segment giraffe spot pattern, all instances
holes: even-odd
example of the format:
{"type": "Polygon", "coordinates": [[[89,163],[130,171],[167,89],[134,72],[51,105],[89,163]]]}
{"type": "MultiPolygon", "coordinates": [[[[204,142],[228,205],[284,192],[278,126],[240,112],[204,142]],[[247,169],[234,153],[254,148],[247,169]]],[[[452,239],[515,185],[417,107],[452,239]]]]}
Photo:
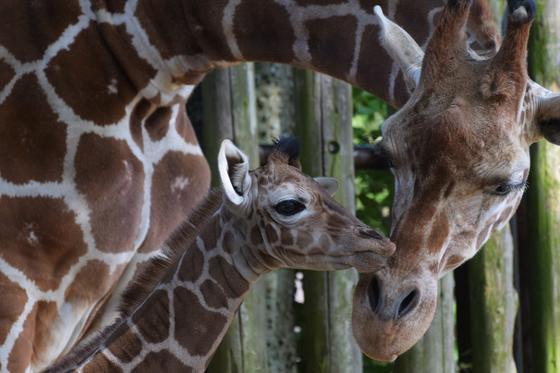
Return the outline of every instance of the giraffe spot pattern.
{"type": "Polygon", "coordinates": [[[185,365],[166,349],[160,351],[148,353],[142,362],[131,371],[134,373],[169,372],[180,372],[189,373],[193,372],[193,369],[185,365]]]}
{"type": "Polygon", "coordinates": [[[191,32],[192,27],[185,17],[185,12],[182,1],[170,1],[163,4],[154,3],[150,0],[139,0],[135,15],[140,22],[147,34],[151,44],[157,48],[162,58],[169,59],[179,55],[196,55],[203,52],[191,32]]]}
{"type": "Polygon", "coordinates": [[[16,82],[11,94],[0,106],[0,169],[0,174],[4,179],[17,184],[21,184],[34,180],[41,182],[56,181],[61,180],[63,176],[63,166],[66,147],[66,131],[64,126],[57,118],[46,102],[46,97],[38,84],[36,77],[32,75],[26,75],[16,82]]]}
{"type": "Polygon", "coordinates": [[[53,290],[58,287],[62,278],[86,251],[81,229],[74,221],[74,215],[62,200],[38,197],[20,198],[0,197],[0,221],[12,224],[0,224],[0,242],[2,242],[2,249],[1,258],[24,273],[40,289],[44,291],[53,290]]]}
{"type": "Polygon", "coordinates": [[[285,8],[272,0],[243,0],[236,9],[234,21],[234,32],[239,42],[239,48],[243,56],[253,60],[283,62],[287,63],[294,60],[293,45],[295,41],[295,37],[289,19],[289,15],[285,8]],[[274,48],[270,48],[270,40],[275,40],[274,48]],[[252,36],[258,34],[258,38],[252,36]]]}
{"type": "Polygon", "coordinates": [[[95,11],[104,9],[112,13],[123,13],[126,5],[126,0],[91,0],[91,9],[95,11]]]}
{"type": "Polygon", "coordinates": [[[13,79],[15,75],[15,71],[12,67],[1,60],[0,61],[0,90],[4,89],[9,82],[13,79]]]}
{"type": "Polygon", "coordinates": [[[65,299],[70,299],[75,303],[83,303],[86,305],[99,299],[109,291],[111,285],[114,281],[115,274],[111,274],[107,264],[99,260],[94,260],[89,262],[77,273],[73,282],[66,290],[65,295],[65,299]],[[96,282],[91,281],[92,278],[97,278],[96,282]]]}
{"type": "Polygon", "coordinates": [[[118,373],[123,372],[122,368],[106,358],[106,357],[102,355],[95,358],[92,362],[84,367],[82,371],[85,373],[92,373],[105,372],[118,373]]]}
{"type": "Polygon", "coordinates": [[[143,348],[142,341],[135,335],[129,331],[119,336],[117,340],[112,343],[108,347],[111,353],[115,356],[121,361],[125,363],[131,362],[135,357],[139,355],[143,348]]]}
{"type": "Polygon", "coordinates": [[[225,292],[228,298],[237,298],[249,290],[249,283],[222,257],[214,257],[209,261],[210,271],[210,275],[225,292]]]}
{"type": "Polygon", "coordinates": [[[151,212],[152,223],[147,236],[139,252],[143,253],[158,250],[162,242],[172,233],[176,226],[188,216],[206,195],[210,184],[210,172],[206,159],[198,155],[183,154],[177,151],[170,151],[156,164],[152,179],[151,212]],[[191,181],[182,190],[176,187],[177,177],[191,181]]]}
{"type": "Polygon", "coordinates": [[[0,310],[0,346],[4,343],[13,323],[18,319],[19,315],[23,312],[25,304],[28,298],[25,290],[21,286],[14,282],[0,272],[0,294],[2,294],[2,302],[4,305],[0,310]]]}
{"type": "Polygon", "coordinates": [[[175,322],[176,328],[176,338],[180,345],[186,348],[191,355],[207,355],[211,348],[214,342],[213,338],[204,338],[209,335],[215,336],[224,329],[227,323],[227,319],[222,315],[208,310],[203,307],[198,300],[195,294],[184,288],[175,288],[173,297],[175,309],[182,309],[182,304],[189,305],[189,313],[188,317],[178,317],[175,322]]]}
{"type": "Polygon", "coordinates": [[[170,325],[169,301],[167,292],[163,290],[157,290],[154,295],[150,296],[151,302],[144,304],[132,318],[132,320],[145,340],[150,343],[158,343],[162,342],[168,338],[170,325]],[[135,317],[143,313],[147,313],[156,316],[149,320],[147,318],[135,317]]]}
{"type": "Polygon", "coordinates": [[[76,187],[86,198],[91,208],[91,223],[96,244],[99,249],[105,252],[119,252],[131,250],[136,236],[140,220],[141,206],[143,199],[143,184],[144,173],[142,165],[134,156],[126,143],[118,140],[105,138],[92,134],[84,134],[80,140],[76,156],[76,187]]]}
{"type": "Polygon", "coordinates": [[[189,27],[192,32],[193,36],[197,38],[199,44],[205,46],[204,52],[210,59],[221,60],[232,60],[233,56],[227,44],[227,38],[222,27],[222,20],[223,12],[216,13],[215,9],[224,9],[230,0],[216,0],[212,1],[191,1],[184,3],[184,11],[189,27]],[[209,17],[207,14],[212,14],[215,16],[209,17]]]}
{"type": "Polygon", "coordinates": [[[217,308],[226,308],[228,305],[226,299],[227,299],[223,291],[217,284],[210,280],[206,280],[201,284],[200,288],[206,302],[210,307],[217,308]]]}
{"type": "Polygon", "coordinates": [[[312,64],[320,71],[333,73],[338,76],[344,76],[348,70],[348,66],[352,64],[357,24],[355,17],[351,16],[341,16],[337,17],[331,17],[324,20],[318,19],[308,21],[305,25],[308,29],[310,41],[309,44],[309,49],[312,59],[312,64]],[[337,24],[337,27],[332,27],[332,24],[337,24]],[[339,30],[344,28],[345,32],[339,30]]]}
{"type": "Polygon", "coordinates": [[[178,276],[181,281],[191,282],[195,282],[199,278],[202,273],[204,258],[202,253],[197,247],[192,247],[189,252],[189,255],[185,256],[182,261],[178,276]]]}
{"type": "Polygon", "coordinates": [[[170,107],[162,107],[157,109],[151,114],[146,118],[145,125],[151,140],[155,142],[160,140],[167,134],[172,113],[170,107]]]}
{"type": "Polygon", "coordinates": [[[58,310],[55,302],[39,301],[33,307],[24,324],[24,331],[18,337],[15,343],[14,350],[10,356],[8,362],[8,370],[11,372],[23,372],[29,360],[33,361],[39,358],[35,355],[35,351],[39,351],[49,344],[53,342],[50,333],[51,324],[58,316],[58,310]]]}
{"type": "Polygon", "coordinates": [[[77,1],[58,0],[30,2],[23,4],[18,0],[4,0],[0,10],[0,44],[6,48],[21,62],[29,62],[42,58],[47,48],[60,37],[69,24],[76,22],[80,12],[77,1]]]}
{"type": "MultiPolygon", "coordinates": [[[[68,50],[61,51],[51,62],[46,70],[47,76],[57,93],[68,105],[72,107],[75,113],[83,119],[95,122],[98,125],[107,125],[115,123],[125,116],[125,106],[132,101],[136,94],[136,89],[131,84],[114,55],[110,53],[104,45],[106,35],[102,34],[99,29],[93,24],[78,35],[68,50]],[[117,94],[110,94],[108,87],[115,86],[117,94]]],[[[123,29],[122,34],[127,35],[123,29]]]]}
{"type": "Polygon", "coordinates": [[[143,150],[142,123],[149,113],[155,107],[152,103],[144,98],[141,98],[139,102],[135,104],[131,113],[129,128],[133,139],[137,146],[142,150],[143,150]]]}

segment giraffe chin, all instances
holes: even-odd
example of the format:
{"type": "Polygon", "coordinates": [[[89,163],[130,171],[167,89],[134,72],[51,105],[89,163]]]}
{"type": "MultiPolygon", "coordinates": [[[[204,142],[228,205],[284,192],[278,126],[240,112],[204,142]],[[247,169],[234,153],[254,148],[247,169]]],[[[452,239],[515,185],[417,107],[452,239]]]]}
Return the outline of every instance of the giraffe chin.
{"type": "Polygon", "coordinates": [[[406,281],[394,284],[393,289],[379,289],[371,290],[376,282],[375,278],[380,273],[389,272],[383,269],[376,274],[372,273],[362,276],[354,292],[352,318],[353,334],[362,352],[372,359],[383,362],[392,362],[399,356],[411,348],[418,342],[428,329],[434,317],[437,303],[437,278],[424,285],[413,293],[401,292],[400,290],[409,288],[411,284],[406,281]],[[380,299],[373,301],[372,296],[376,296],[380,299]],[[409,294],[415,294],[411,299],[409,294]]]}

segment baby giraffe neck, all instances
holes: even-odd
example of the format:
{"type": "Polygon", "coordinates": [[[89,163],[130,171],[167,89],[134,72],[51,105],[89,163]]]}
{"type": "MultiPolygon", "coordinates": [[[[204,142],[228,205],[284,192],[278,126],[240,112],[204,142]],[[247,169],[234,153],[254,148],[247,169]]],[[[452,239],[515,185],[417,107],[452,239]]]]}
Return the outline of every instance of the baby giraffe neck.
{"type": "Polygon", "coordinates": [[[252,283],[262,274],[271,269],[247,240],[253,232],[247,225],[246,220],[234,217],[225,209],[220,194],[209,197],[211,208],[206,211],[205,223],[191,222],[178,231],[168,243],[169,249],[175,259],[159,265],[159,273],[165,273],[147,295],[137,298],[136,305],[126,316],[95,340],[55,366],[49,371],[67,371],[82,368],[81,371],[113,371],[117,366],[126,372],[136,369],[143,371],[176,371],[203,372],[226,332],[235,314],[248,292],[252,283]]]}

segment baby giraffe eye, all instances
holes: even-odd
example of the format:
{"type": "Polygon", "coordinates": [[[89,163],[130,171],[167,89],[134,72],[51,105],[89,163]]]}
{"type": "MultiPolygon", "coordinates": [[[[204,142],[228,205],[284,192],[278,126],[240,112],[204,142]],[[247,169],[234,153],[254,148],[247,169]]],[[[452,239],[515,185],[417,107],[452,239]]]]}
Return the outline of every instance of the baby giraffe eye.
{"type": "Polygon", "coordinates": [[[306,208],[304,204],[294,199],[289,199],[291,200],[285,200],[275,205],[274,208],[279,214],[286,216],[291,216],[296,214],[302,211],[306,208]]]}
{"type": "Polygon", "coordinates": [[[525,180],[522,182],[517,184],[505,183],[501,184],[494,190],[492,194],[500,196],[504,196],[507,195],[512,192],[515,191],[521,190],[525,188],[527,184],[525,180]]]}

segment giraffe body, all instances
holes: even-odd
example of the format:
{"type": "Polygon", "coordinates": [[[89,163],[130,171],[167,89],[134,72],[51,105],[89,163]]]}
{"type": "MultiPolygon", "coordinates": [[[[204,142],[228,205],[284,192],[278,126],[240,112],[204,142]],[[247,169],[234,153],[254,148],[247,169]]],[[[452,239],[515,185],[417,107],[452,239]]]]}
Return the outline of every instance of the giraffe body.
{"type": "MultiPolygon", "coordinates": [[[[218,155],[223,191],[213,192],[192,219],[181,227],[166,244],[170,249],[164,250],[168,258],[152,263],[147,270],[153,277],[152,281],[143,279],[139,286],[133,286],[127,291],[131,298],[122,319],[102,333],[98,338],[79,349],[48,371],[65,371],[79,369],[84,372],[117,371],[189,371],[202,373],[219,344],[250,286],[259,276],[276,268],[285,267],[325,270],[339,269],[354,266],[363,271],[378,270],[394,250],[394,245],[348,213],[314,180],[302,174],[291,164],[297,164],[290,141],[281,140],[265,166],[249,173],[247,157],[229,141],[225,140],[218,155]]],[[[318,182],[334,191],[331,179],[320,178],[318,182]]]]}

